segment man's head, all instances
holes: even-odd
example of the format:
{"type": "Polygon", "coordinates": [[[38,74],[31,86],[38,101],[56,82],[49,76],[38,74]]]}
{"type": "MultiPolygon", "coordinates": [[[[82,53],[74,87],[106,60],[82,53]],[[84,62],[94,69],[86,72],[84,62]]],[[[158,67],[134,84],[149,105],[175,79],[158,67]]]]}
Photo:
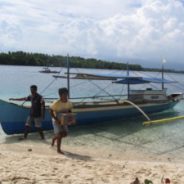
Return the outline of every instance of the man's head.
{"type": "Polygon", "coordinates": [[[68,98],[68,89],[66,88],[60,88],[58,91],[60,98],[62,102],[67,102],[68,98]]]}
{"type": "Polygon", "coordinates": [[[37,90],[37,86],[36,85],[32,85],[31,84],[30,89],[32,95],[36,94],[37,90]]]}

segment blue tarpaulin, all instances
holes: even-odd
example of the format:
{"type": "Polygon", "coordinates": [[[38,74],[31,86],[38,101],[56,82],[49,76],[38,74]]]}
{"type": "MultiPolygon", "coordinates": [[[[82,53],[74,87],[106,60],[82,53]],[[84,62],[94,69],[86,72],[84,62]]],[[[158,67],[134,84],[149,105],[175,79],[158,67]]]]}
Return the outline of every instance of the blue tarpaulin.
{"type": "Polygon", "coordinates": [[[158,78],[154,78],[150,77],[150,78],[134,76],[129,76],[121,74],[104,74],[88,73],[72,73],[70,74],[82,75],[84,78],[85,79],[98,80],[102,79],[111,80],[116,80],[112,82],[114,83],[125,84],[135,84],[152,83],[176,83],[176,81],[167,80],[167,79],[158,78]]]}

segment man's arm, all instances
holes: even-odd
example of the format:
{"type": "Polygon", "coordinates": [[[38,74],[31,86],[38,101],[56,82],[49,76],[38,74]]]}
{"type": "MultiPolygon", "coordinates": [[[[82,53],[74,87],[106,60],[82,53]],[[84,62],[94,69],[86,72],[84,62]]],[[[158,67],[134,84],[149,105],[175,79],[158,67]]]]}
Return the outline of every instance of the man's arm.
{"type": "Polygon", "coordinates": [[[10,101],[27,101],[29,99],[26,97],[22,98],[9,98],[10,101]]]}
{"type": "Polygon", "coordinates": [[[55,120],[56,123],[60,124],[60,120],[56,117],[58,116],[55,116],[55,114],[53,110],[51,109],[50,108],[50,113],[51,117],[55,120]]]}

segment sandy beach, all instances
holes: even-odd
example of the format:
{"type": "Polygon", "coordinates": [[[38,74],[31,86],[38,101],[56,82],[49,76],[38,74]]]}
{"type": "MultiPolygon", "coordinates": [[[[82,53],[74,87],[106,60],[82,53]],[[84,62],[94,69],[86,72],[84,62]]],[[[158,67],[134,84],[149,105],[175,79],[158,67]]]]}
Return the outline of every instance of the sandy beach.
{"type": "Polygon", "coordinates": [[[62,147],[66,155],[61,155],[56,152],[56,148],[50,146],[50,138],[43,141],[39,140],[38,137],[31,136],[28,140],[22,141],[18,141],[16,136],[12,136],[3,141],[0,146],[0,180],[2,184],[7,183],[29,184],[38,183],[42,184],[47,183],[52,184],[56,183],[71,184],[100,184],[104,183],[115,184],[130,184],[137,176],[143,184],[145,179],[152,180],[154,184],[160,184],[162,177],[171,179],[171,184],[180,184],[184,183],[184,165],[181,160],[176,160],[171,155],[157,156],[151,153],[146,153],[144,150],[127,147],[124,152],[117,152],[103,147],[98,149],[92,147],[88,147],[79,145],[68,145],[64,142],[62,147]]]}

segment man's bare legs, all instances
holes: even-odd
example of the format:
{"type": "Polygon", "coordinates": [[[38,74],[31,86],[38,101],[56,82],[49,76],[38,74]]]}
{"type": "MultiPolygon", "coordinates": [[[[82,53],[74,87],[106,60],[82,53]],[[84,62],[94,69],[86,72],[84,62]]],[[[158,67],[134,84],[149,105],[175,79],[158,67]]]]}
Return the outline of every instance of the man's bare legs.
{"type": "Polygon", "coordinates": [[[61,151],[61,146],[62,138],[67,136],[67,132],[65,130],[64,132],[60,132],[57,136],[57,139],[55,136],[52,141],[53,141],[52,144],[54,145],[55,140],[57,140],[57,152],[61,154],[65,154],[63,153],[65,152],[61,151]]]}

